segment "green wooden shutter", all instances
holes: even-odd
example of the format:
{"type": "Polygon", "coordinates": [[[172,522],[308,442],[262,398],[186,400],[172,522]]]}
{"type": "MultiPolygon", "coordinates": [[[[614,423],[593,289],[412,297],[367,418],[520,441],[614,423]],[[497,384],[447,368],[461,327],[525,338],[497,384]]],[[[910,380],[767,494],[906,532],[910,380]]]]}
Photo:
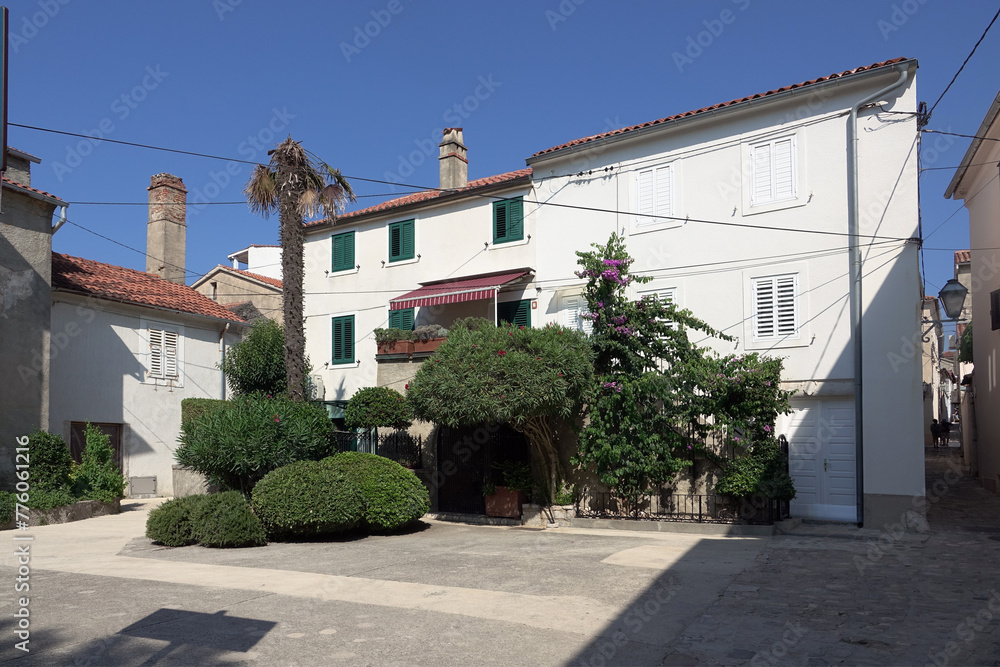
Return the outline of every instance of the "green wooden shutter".
{"type": "Polygon", "coordinates": [[[354,315],[349,316],[337,317],[332,319],[332,356],[331,363],[336,364],[346,364],[355,362],[354,356],[354,315]]]}
{"type": "Polygon", "coordinates": [[[522,300],[520,301],[503,302],[497,304],[497,311],[498,325],[502,322],[508,322],[512,324],[516,327],[531,327],[531,318],[530,314],[531,306],[531,300],[522,300]]]}
{"type": "Polygon", "coordinates": [[[415,255],[414,219],[390,224],[389,230],[389,249],[390,261],[396,261],[412,259],[415,255]]]}
{"type": "Polygon", "coordinates": [[[507,201],[498,201],[494,203],[494,243],[505,242],[507,239],[507,201]]]}
{"type": "Polygon", "coordinates": [[[523,240],[523,200],[520,198],[509,200],[507,209],[508,225],[508,241],[523,240]]]}
{"type": "Polygon", "coordinates": [[[389,320],[389,328],[399,329],[407,331],[414,329],[414,308],[406,309],[390,311],[389,320]]]}
{"type": "Polygon", "coordinates": [[[347,233],[339,234],[332,237],[333,247],[332,253],[333,257],[331,272],[335,272],[353,269],[355,268],[355,236],[353,231],[347,233]]]}

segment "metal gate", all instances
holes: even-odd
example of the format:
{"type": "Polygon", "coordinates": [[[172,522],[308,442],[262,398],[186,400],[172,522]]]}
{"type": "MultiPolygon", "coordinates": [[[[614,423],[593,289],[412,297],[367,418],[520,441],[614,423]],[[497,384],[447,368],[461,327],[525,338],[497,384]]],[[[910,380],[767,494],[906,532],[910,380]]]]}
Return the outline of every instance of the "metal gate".
{"type": "Polygon", "coordinates": [[[437,479],[441,481],[438,490],[438,509],[443,512],[485,514],[484,486],[489,482],[495,485],[502,485],[503,481],[495,464],[510,462],[530,462],[530,453],[527,438],[505,425],[482,425],[474,427],[455,429],[441,427],[437,440],[437,479]]]}

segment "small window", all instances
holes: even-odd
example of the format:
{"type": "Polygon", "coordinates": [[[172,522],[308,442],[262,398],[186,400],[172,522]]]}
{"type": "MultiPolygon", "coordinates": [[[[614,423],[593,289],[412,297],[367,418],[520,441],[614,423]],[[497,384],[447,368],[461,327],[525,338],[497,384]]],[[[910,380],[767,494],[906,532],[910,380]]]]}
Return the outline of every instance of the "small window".
{"type": "Polygon", "coordinates": [[[414,329],[414,308],[408,309],[394,310],[389,312],[389,328],[398,329],[409,331],[414,329]]]}
{"type": "Polygon", "coordinates": [[[494,244],[523,240],[523,198],[519,197],[493,202],[493,240],[494,244]]]}
{"type": "Polygon", "coordinates": [[[753,336],[755,340],[773,340],[798,337],[799,324],[798,319],[797,274],[755,278],[752,283],[753,315],[753,336]]]}
{"type": "Polygon", "coordinates": [[[354,343],[355,319],[353,315],[332,318],[332,364],[355,364],[354,343]]]}
{"type": "Polygon", "coordinates": [[[178,335],[177,331],[149,328],[148,332],[149,338],[149,365],[147,371],[147,378],[164,379],[175,379],[178,375],[178,335]]]}
{"type": "Polygon", "coordinates": [[[389,225],[389,261],[392,262],[414,259],[415,255],[414,219],[405,221],[393,223],[389,225]]]}
{"type": "Polygon", "coordinates": [[[991,330],[996,330],[1000,329],[1000,290],[995,290],[990,293],[991,330]]]}
{"type": "Polygon", "coordinates": [[[593,330],[593,320],[588,317],[587,302],[583,296],[570,296],[564,298],[562,302],[563,310],[563,325],[570,329],[581,331],[588,335],[592,334],[593,330]]]}
{"type": "Polygon", "coordinates": [[[519,301],[503,302],[497,304],[497,313],[498,325],[503,322],[508,322],[517,327],[531,328],[531,300],[521,300],[519,301]]]}
{"type": "MultiPolygon", "coordinates": [[[[676,305],[676,288],[670,288],[668,289],[661,289],[642,293],[642,296],[651,298],[656,297],[661,304],[668,305],[676,305]]],[[[669,320],[664,319],[663,321],[668,327],[672,329],[676,326],[674,322],[669,320]]]]}
{"type": "Polygon", "coordinates": [[[337,272],[351,270],[355,269],[355,232],[351,231],[346,233],[337,234],[332,237],[332,263],[331,272],[337,272]]]}
{"type": "Polygon", "coordinates": [[[750,152],[751,172],[751,205],[754,206],[796,198],[796,176],[795,144],[793,136],[752,145],[750,152]]]}
{"type": "Polygon", "coordinates": [[[671,165],[639,171],[637,175],[637,211],[638,215],[636,221],[637,225],[661,224],[667,222],[660,216],[672,216],[674,199],[673,192],[673,171],[671,165]]]}

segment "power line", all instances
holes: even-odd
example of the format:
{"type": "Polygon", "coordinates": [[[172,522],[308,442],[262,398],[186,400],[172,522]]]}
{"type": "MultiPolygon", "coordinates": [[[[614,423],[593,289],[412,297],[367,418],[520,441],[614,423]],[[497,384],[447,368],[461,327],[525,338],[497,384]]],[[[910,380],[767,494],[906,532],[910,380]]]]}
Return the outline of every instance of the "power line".
{"type": "Polygon", "coordinates": [[[999,177],[1000,177],[1000,173],[998,173],[971,197],[965,200],[965,204],[963,206],[959,206],[955,211],[923,238],[924,242],[928,239],[963,209],[967,207],[973,200],[999,177]]]}
{"type": "Polygon", "coordinates": [[[948,91],[971,58],[976,51],[978,47],[1000,15],[999,9],[974,46],[945,89],[931,107],[924,119],[924,124],[929,120],[935,108],[948,91]]]}
{"type": "MultiPolygon", "coordinates": [[[[247,205],[247,200],[238,200],[236,201],[210,202],[199,202],[194,204],[183,202],[156,202],[156,206],[186,206],[191,205],[195,206],[216,205],[247,205]]],[[[96,205],[119,206],[148,206],[150,202],[118,202],[84,201],[69,201],[65,204],[78,205],[96,205]]],[[[364,198],[387,197],[397,193],[375,193],[377,194],[356,195],[357,198],[364,198]]]]}
{"type": "Polygon", "coordinates": [[[921,132],[947,135],[989,141],[1000,141],[1000,139],[985,136],[964,134],[945,131],[928,129],[925,128],[920,130],[921,132]]]}
{"type": "Polygon", "coordinates": [[[930,167],[922,168],[918,171],[943,170],[955,170],[964,167],[986,166],[990,166],[998,164],[997,162],[991,162],[971,163],[967,165],[963,165],[942,167],[930,167]]]}

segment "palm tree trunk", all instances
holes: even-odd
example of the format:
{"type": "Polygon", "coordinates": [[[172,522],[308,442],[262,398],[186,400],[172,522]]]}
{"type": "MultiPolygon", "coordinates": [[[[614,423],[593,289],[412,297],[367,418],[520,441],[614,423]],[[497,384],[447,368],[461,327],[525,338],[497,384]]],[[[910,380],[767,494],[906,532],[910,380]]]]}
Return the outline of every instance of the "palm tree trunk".
{"type": "Polygon", "coordinates": [[[280,222],[280,242],[282,249],[283,316],[285,340],[286,389],[291,400],[304,403],[305,370],[304,349],[305,344],[303,308],[304,242],[303,220],[298,208],[298,201],[304,186],[300,175],[289,165],[279,164],[276,171],[276,179],[278,191],[280,222]]]}

